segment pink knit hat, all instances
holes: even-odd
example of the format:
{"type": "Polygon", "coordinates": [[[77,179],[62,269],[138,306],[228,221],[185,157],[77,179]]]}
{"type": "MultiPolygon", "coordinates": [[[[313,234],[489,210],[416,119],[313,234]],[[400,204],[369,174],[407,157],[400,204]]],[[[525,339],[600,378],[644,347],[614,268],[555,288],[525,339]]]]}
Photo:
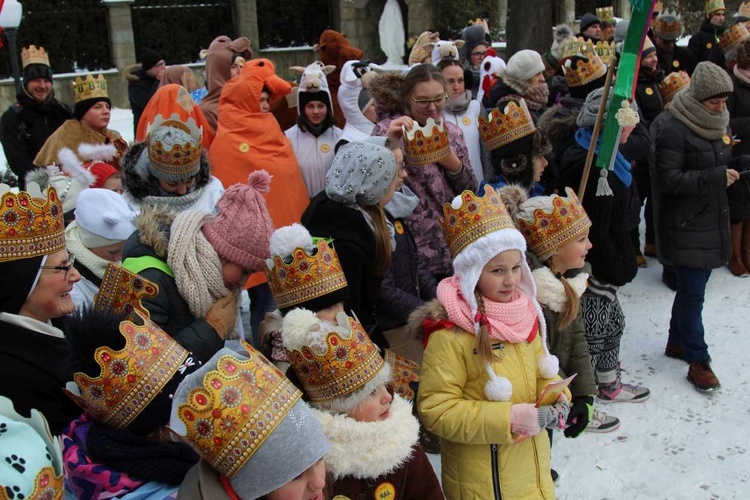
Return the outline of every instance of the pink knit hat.
{"type": "Polygon", "coordinates": [[[248,270],[258,271],[264,268],[266,259],[270,257],[269,240],[274,228],[273,223],[269,215],[263,195],[269,192],[271,176],[264,170],[251,172],[248,178],[248,185],[235,184],[228,188],[217,203],[218,213],[214,221],[203,226],[202,230],[205,237],[221,257],[248,270]]]}

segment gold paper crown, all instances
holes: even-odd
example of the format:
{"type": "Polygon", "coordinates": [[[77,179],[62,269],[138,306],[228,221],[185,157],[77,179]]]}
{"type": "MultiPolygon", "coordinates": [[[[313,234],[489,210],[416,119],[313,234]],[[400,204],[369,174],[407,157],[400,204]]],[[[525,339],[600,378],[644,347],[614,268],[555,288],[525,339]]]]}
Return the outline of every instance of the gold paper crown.
{"type": "Polygon", "coordinates": [[[342,334],[337,331],[329,332],[319,346],[310,347],[306,346],[298,350],[286,350],[286,354],[306,393],[313,402],[326,402],[347,396],[360,389],[380,372],[384,365],[384,361],[378,350],[358,321],[347,316],[346,323],[347,332],[342,334]]]}
{"type": "Polygon", "coordinates": [[[83,79],[81,77],[77,77],[72,83],[75,103],[90,99],[109,98],[107,88],[107,82],[105,78],[102,74],[99,74],[94,77],[90,74],[83,79]]]}
{"type": "Polygon", "coordinates": [[[450,145],[445,124],[445,122],[436,123],[432,118],[428,118],[424,127],[415,122],[412,130],[403,129],[405,157],[406,162],[412,165],[426,165],[431,163],[435,163],[446,158],[450,155],[450,145]]]}
{"type": "Polygon", "coordinates": [[[535,132],[536,128],[535,124],[524,99],[520,99],[518,103],[510,101],[503,111],[497,108],[493,108],[487,119],[480,115],[478,118],[478,127],[480,136],[489,150],[494,150],[535,132]]]}
{"type": "Polygon", "coordinates": [[[572,37],[572,36],[563,41],[562,59],[565,60],[572,57],[586,53],[588,46],[593,46],[592,42],[581,37],[572,37]]]}
{"type": "Polygon", "coordinates": [[[202,147],[202,128],[199,128],[193,118],[183,121],[177,113],[173,113],[167,120],[161,115],[157,115],[153,123],[148,126],[147,134],[149,159],[152,167],[171,180],[175,180],[192,176],[199,167],[201,159],[202,147]],[[173,144],[170,150],[159,140],[153,138],[154,133],[163,127],[171,127],[181,130],[190,136],[189,140],[183,144],[173,144]]]}
{"type": "Polygon", "coordinates": [[[302,248],[296,248],[292,253],[292,262],[288,264],[284,262],[283,258],[277,255],[267,261],[266,272],[267,281],[279,308],[284,309],[315,299],[346,287],[347,283],[343,270],[335,250],[329,247],[325,240],[320,239],[316,245],[317,249],[312,256],[302,248]]]}
{"type": "Polygon", "coordinates": [[[515,229],[515,226],[500,197],[491,186],[485,185],[485,194],[480,197],[468,190],[464,191],[461,195],[461,204],[460,208],[454,208],[451,203],[446,203],[443,208],[444,218],[440,223],[449,246],[450,253],[454,258],[465,248],[476,240],[493,232],[509,228],[515,229]]]}
{"type": "Polygon", "coordinates": [[[552,197],[552,211],[548,212],[542,208],[538,208],[533,211],[533,220],[528,220],[520,216],[518,220],[519,229],[524,236],[530,249],[541,258],[551,255],[554,251],[581,234],[592,225],[590,220],[574,191],[570,188],[566,188],[567,198],[556,195],[552,197]]]}
{"type": "Polygon", "coordinates": [[[604,64],[609,65],[615,61],[616,57],[616,45],[613,41],[612,43],[605,41],[597,41],[595,45],[594,44],[594,49],[604,64]]]}
{"type": "Polygon", "coordinates": [[[598,7],[595,9],[596,13],[596,17],[603,23],[615,23],[614,12],[612,6],[606,6],[604,7],[598,7]]]}
{"type": "Polygon", "coordinates": [[[726,30],[724,32],[720,37],[720,43],[725,53],[730,53],[738,48],[741,43],[750,38],[750,33],[744,23],[736,23],[726,30]]]}
{"type": "Polygon", "coordinates": [[[681,16],[675,12],[671,12],[667,9],[655,19],[654,29],[654,33],[658,36],[667,40],[672,40],[678,38],[682,32],[681,16]]]}
{"type": "Polygon", "coordinates": [[[750,19],[750,2],[743,2],[740,6],[738,11],[737,13],[737,17],[750,19]]]}
{"type": "Polygon", "coordinates": [[[16,193],[10,191],[10,187],[0,183],[0,191],[2,198],[0,209],[0,262],[5,262],[52,254],[65,248],[65,241],[62,203],[53,187],[49,187],[42,193],[37,183],[29,183],[27,190],[16,193]]]}
{"type": "Polygon", "coordinates": [[[709,17],[715,12],[719,10],[725,10],[724,0],[706,0],[705,9],[707,16],[709,17]]]}
{"type": "Polygon", "coordinates": [[[679,71],[677,72],[673,72],[667,75],[660,84],[660,93],[665,103],[671,101],[675,94],[680,90],[690,85],[690,76],[684,71],[679,71]]]}
{"type": "MultiPolygon", "coordinates": [[[[62,500],[64,491],[64,482],[62,473],[58,476],[52,466],[46,466],[41,469],[35,477],[33,490],[28,495],[24,497],[17,494],[13,497],[9,497],[5,487],[0,487],[0,500],[6,500],[22,498],[27,498],[33,500],[62,500]]],[[[8,486],[7,490],[11,490],[8,486]]]]}
{"type": "Polygon", "coordinates": [[[583,45],[582,51],[566,60],[563,66],[566,79],[569,87],[577,87],[585,85],[600,78],[605,75],[607,71],[607,67],[594,49],[592,44],[588,43],[583,45]]]}
{"type": "Polygon", "coordinates": [[[229,355],[220,356],[215,370],[208,371],[203,377],[202,386],[191,390],[187,397],[187,401],[178,407],[177,414],[187,429],[185,437],[202,457],[215,469],[228,478],[232,478],[261,446],[300,398],[302,393],[274,366],[252,347],[242,342],[250,357],[244,361],[229,355]]]}
{"type": "Polygon", "coordinates": [[[135,312],[144,317],[150,317],[150,313],[142,304],[143,298],[154,297],[159,293],[158,285],[111,261],[107,266],[98,292],[94,298],[94,308],[101,311],[112,311],[119,314],[129,314],[135,312]]]}
{"type": "Polygon", "coordinates": [[[144,316],[136,313],[143,323],[138,325],[129,320],[122,321],[119,328],[126,341],[125,347],[118,352],[104,345],[95,350],[95,362],[101,366],[101,374],[94,378],[80,372],[73,375],[74,383],[69,382],[65,391],[71,399],[94,418],[103,424],[118,430],[126,428],[148,405],[162,390],[177,372],[189,355],[188,351],[154,323],[144,316]]]}
{"type": "Polygon", "coordinates": [[[40,64],[50,66],[48,54],[44,48],[40,46],[38,48],[34,45],[30,45],[30,46],[21,50],[22,68],[26,68],[29,64],[40,64]]]}

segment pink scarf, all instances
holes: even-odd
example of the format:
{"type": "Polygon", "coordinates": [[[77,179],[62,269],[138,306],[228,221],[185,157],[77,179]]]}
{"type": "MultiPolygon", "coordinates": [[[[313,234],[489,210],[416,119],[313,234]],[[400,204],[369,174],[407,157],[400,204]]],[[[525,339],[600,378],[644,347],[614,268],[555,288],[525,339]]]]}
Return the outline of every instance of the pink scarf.
{"type": "Polygon", "coordinates": [[[492,301],[484,297],[485,316],[481,315],[478,310],[474,316],[471,311],[471,307],[464,298],[460,290],[460,279],[456,276],[452,276],[441,281],[438,286],[437,297],[445,309],[451,322],[469,332],[473,333],[475,323],[487,325],[490,337],[504,342],[515,343],[526,341],[533,332],[538,319],[536,310],[531,299],[526,295],[516,290],[510,302],[501,303],[492,301]]]}

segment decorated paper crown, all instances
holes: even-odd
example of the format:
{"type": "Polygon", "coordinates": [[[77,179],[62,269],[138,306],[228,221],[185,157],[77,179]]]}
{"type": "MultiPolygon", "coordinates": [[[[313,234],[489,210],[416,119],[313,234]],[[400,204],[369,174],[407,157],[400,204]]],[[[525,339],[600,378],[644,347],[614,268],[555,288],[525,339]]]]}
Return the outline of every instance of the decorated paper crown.
{"type": "Polygon", "coordinates": [[[708,17],[717,11],[721,10],[725,10],[724,0],[706,0],[705,6],[705,10],[708,17]]]}
{"type": "Polygon", "coordinates": [[[120,332],[125,338],[126,344],[122,350],[116,351],[106,346],[98,347],[95,352],[95,361],[102,367],[100,376],[93,378],[81,372],[74,374],[73,382],[69,382],[64,390],[72,400],[99,422],[115,429],[124,429],[145,409],[170,381],[190,354],[165,332],[145,316],[135,313],[143,323],[139,325],[130,320],[121,321],[120,332]]]}
{"type": "MultiPolygon", "coordinates": [[[[384,361],[378,350],[358,321],[342,313],[338,329],[331,328],[330,332],[321,331],[319,335],[320,343],[292,350],[285,348],[287,357],[299,379],[305,392],[313,403],[324,403],[348,396],[360,389],[383,370],[384,361]]],[[[315,322],[319,325],[326,325],[327,322],[315,322]]]]}
{"type": "Polygon", "coordinates": [[[190,177],[189,173],[194,172],[199,168],[202,150],[202,126],[200,129],[192,117],[185,121],[180,118],[179,114],[173,113],[167,120],[161,115],[157,115],[147,130],[148,152],[151,168],[159,172],[168,179],[176,179],[190,177]],[[155,134],[163,127],[170,127],[178,129],[189,135],[190,139],[182,144],[176,143],[170,146],[155,138],[155,134]]]}
{"type": "Polygon", "coordinates": [[[603,7],[597,7],[595,10],[597,18],[603,23],[615,23],[614,12],[612,6],[607,6],[603,7]]]}
{"type": "Polygon", "coordinates": [[[750,1],[748,2],[743,2],[740,6],[737,13],[737,17],[742,18],[750,19],[750,1]]]}
{"type": "Polygon", "coordinates": [[[580,47],[582,50],[565,61],[563,66],[566,79],[569,87],[579,87],[590,83],[605,75],[607,71],[607,67],[597,53],[592,44],[587,43],[580,47]]]}
{"type": "Polygon", "coordinates": [[[604,64],[609,65],[615,61],[616,57],[616,45],[613,41],[612,43],[605,41],[597,41],[595,45],[594,44],[594,49],[604,64]]]}
{"type": "Polygon", "coordinates": [[[91,99],[109,98],[107,87],[107,82],[104,76],[101,74],[96,75],[95,79],[93,75],[88,74],[84,79],[77,77],[72,83],[75,103],[91,99]]]}
{"type": "Polygon", "coordinates": [[[159,293],[158,285],[111,261],[107,266],[99,290],[94,299],[94,308],[103,311],[112,311],[117,314],[129,314],[135,312],[144,317],[150,317],[150,313],[142,304],[143,298],[154,297],[159,293]]]}
{"type": "Polygon", "coordinates": [[[519,229],[524,236],[530,249],[538,256],[544,256],[551,255],[555,250],[582,233],[592,225],[591,221],[572,188],[566,188],[567,197],[553,196],[552,201],[552,211],[548,212],[540,208],[535,209],[531,220],[519,216],[518,223],[519,229]]]}
{"type": "Polygon", "coordinates": [[[511,228],[515,230],[515,226],[501,198],[490,185],[485,185],[485,194],[480,197],[468,190],[464,191],[461,195],[462,204],[459,208],[455,208],[449,203],[444,204],[443,210],[445,218],[440,222],[449,246],[450,253],[454,258],[471,243],[488,234],[502,229],[511,228]]]}
{"type": "Polygon", "coordinates": [[[593,46],[592,42],[581,37],[572,37],[572,36],[564,40],[562,47],[562,61],[575,56],[583,54],[588,50],[587,46],[593,46]]]}
{"type": "Polygon", "coordinates": [[[667,9],[667,10],[660,14],[655,20],[654,28],[653,28],[656,35],[666,40],[673,40],[679,37],[682,33],[682,26],[681,17],[677,12],[672,12],[667,9]]]}
{"type": "Polygon", "coordinates": [[[21,50],[22,68],[26,68],[29,64],[40,64],[50,66],[48,54],[44,48],[40,46],[38,48],[34,45],[30,45],[30,46],[21,50]]]}
{"type": "Polygon", "coordinates": [[[2,198],[0,209],[0,262],[5,262],[52,254],[65,248],[65,241],[62,203],[53,187],[48,187],[43,193],[36,183],[28,183],[26,191],[12,192],[8,185],[0,183],[0,194],[2,198]]]}
{"type": "Polygon", "coordinates": [[[227,478],[232,478],[262,445],[301,397],[301,392],[274,366],[252,347],[242,342],[248,353],[248,359],[242,360],[229,355],[220,356],[216,369],[209,371],[204,375],[201,386],[190,391],[186,402],[178,406],[176,413],[186,429],[186,439],[209,464],[227,478]]]}
{"type": "Polygon", "coordinates": [[[486,120],[483,115],[478,117],[478,127],[480,136],[489,150],[494,150],[535,132],[536,128],[535,124],[524,99],[520,99],[518,103],[510,101],[503,111],[497,108],[493,109],[486,120]]]}
{"type": "Polygon", "coordinates": [[[414,165],[426,165],[431,163],[435,163],[446,158],[450,155],[450,144],[446,129],[445,122],[436,123],[432,118],[428,118],[424,127],[415,122],[413,128],[410,130],[403,129],[405,157],[407,163],[414,165]]]}
{"type": "Polygon", "coordinates": [[[677,72],[673,72],[667,75],[660,84],[660,93],[664,101],[667,102],[671,101],[675,94],[680,90],[689,86],[690,84],[690,76],[684,71],[679,71],[677,72]]]}
{"type": "Polygon", "coordinates": [[[736,23],[726,30],[724,32],[720,37],[720,43],[723,49],[726,54],[731,54],[736,51],[740,44],[750,38],[750,33],[744,23],[736,23]]]}
{"type": "Polygon", "coordinates": [[[316,245],[316,251],[311,255],[303,248],[296,248],[292,253],[292,262],[287,264],[281,256],[277,255],[267,260],[266,273],[267,281],[279,308],[284,309],[315,299],[341,289],[347,287],[347,282],[337,254],[324,240],[320,238],[316,245]]]}

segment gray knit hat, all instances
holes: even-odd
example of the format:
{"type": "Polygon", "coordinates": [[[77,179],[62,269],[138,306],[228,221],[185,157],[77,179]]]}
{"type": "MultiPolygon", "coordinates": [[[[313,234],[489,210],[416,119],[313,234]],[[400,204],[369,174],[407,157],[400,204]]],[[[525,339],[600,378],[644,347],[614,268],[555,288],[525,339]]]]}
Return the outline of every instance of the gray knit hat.
{"type": "Polygon", "coordinates": [[[308,406],[300,398],[301,392],[264,357],[249,345],[244,344],[249,353],[247,357],[225,348],[216,353],[202,368],[186,377],[174,394],[170,427],[182,436],[201,455],[202,459],[227,478],[240,499],[253,499],[261,497],[290,482],[322,458],[330,447],[320,425],[308,406]]]}
{"type": "MultiPolygon", "coordinates": [[[[577,127],[586,128],[592,128],[596,122],[599,107],[602,100],[604,87],[600,87],[592,91],[588,94],[576,120],[577,127]]],[[[603,116],[603,120],[606,119],[608,109],[612,99],[613,92],[610,91],[603,116]]]]}
{"type": "Polygon", "coordinates": [[[629,26],[629,20],[623,20],[618,22],[615,28],[613,37],[615,43],[624,42],[629,26]]]}
{"type": "Polygon", "coordinates": [[[341,147],[335,157],[326,175],[326,193],[332,201],[350,205],[355,204],[369,206],[376,205],[382,198],[388,189],[396,171],[396,161],[394,155],[386,145],[386,137],[369,137],[362,141],[352,142],[341,147]]]}
{"type": "Polygon", "coordinates": [[[580,24],[580,32],[583,33],[586,29],[595,24],[599,24],[601,27],[602,23],[601,20],[592,13],[586,13],[581,17],[580,24]]]}
{"type": "Polygon", "coordinates": [[[726,71],[721,68],[717,65],[708,61],[703,61],[697,65],[692,75],[689,90],[690,95],[700,102],[714,97],[727,95],[733,93],[733,84],[726,71]]]}

